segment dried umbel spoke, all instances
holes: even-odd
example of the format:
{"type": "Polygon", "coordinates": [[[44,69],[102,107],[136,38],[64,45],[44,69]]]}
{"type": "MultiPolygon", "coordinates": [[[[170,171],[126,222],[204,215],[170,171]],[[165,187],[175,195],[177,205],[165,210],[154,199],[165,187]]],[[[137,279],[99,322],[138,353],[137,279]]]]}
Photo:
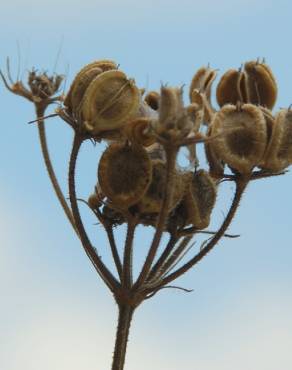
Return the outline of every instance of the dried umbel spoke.
{"type": "Polygon", "coordinates": [[[212,135],[220,134],[222,135],[215,139],[210,144],[213,148],[217,156],[231,167],[241,173],[250,173],[253,168],[258,165],[263,157],[267,141],[267,130],[264,116],[261,110],[255,106],[250,104],[245,104],[241,106],[226,105],[216,114],[212,123],[212,135]]]}
{"type": "Polygon", "coordinates": [[[272,171],[277,172],[281,171],[287,167],[292,163],[292,111],[289,109],[283,109],[277,113],[274,120],[272,121],[273,125],[272,126],[271,133],[265,155],[260,167],[272,171]]]}
{"type": "Polygon", "coordinates": [[[118,209],[126,210],[131,206],[138,202],[143,196],[147,190],[151,181],[152,175],[152,165],[149,157],[146,151],[143,147],[135,145],[117,144],[111,144],[104,152],[100,160],[98,168],[98,181],[103,192],[108,198],[111,203],[111,206],[118,209]]]}
{"type": "Polygon", "coordinates": [[[123,72],[119,71],[109,71],[101,74],[94,79],[88,87],[85,93],[81,107],[82,111],[82,116],[83,122],[87,129],[93,133],[91,134],[97,134],[103,131],[116,129],[121,127],[125,124],[127,120],[136,115],[139,107],[140,99],[140,94],[139,90],[135,85],[133,80],[129,80],[123,72]]]}

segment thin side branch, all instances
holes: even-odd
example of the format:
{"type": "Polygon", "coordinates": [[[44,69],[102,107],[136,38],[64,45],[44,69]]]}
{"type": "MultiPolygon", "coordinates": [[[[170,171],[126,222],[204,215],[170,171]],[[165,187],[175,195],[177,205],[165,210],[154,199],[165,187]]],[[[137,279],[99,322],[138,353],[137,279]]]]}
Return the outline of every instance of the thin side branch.
{"type": "Polygon", "coordinates": [[[122,286],[130,289],[133,283],[132,272],[133,269],[132,264],[133,248],[133,244],[134,234],[136,226],[136,221],[137,220],[133,219],[128,221],[127,234],[125,244],[124,252],[123,271],[122,286]]]}
{"type": "Polygon", "coordinates": [[[171,200],[173,188],[173,182],[177,151],[177,148],[170,147],[166,149],[167,166],[166,175],[166,187],[163,200],[156,227],[156,230],[146,259],[139,276],[135,284],[135,288],[141,286],[146,280],[157,252],[161,239],[166,221],[168,216],[169,210],[169,205],[171,200]]]}
{"type": "Polygon", "coordinates": [[[80,215],[76,196],[75,183],[75,173],[76,163],[80,147],[82,143],[82,138],[75,136],[74,138],[72,150],[70,158],[69,167],[69,193],[72,210],[75,221],[76,226],[84,249],[87,255],[98,273],[102,279],[112,292],[116,291],[120,287],[119,283],[110,271],[104,264],[101,259],[96,252],[89,239],[86,232],[80,215]]]}
{"type": "Polygon", "coordinates": [[[36,112],[38,119],[38,130],[41,149],[45,164],[49,177],[57,197],[70,223],[78,237],[78,231],[75,225],[73,216],[71,210],[68,205],[65,198],[63,193],[60,187],[50,158],[49,151],[46,138],[46,134],[44,120],[40,118],[44,115],[44,108],[36,108],[36,112]]]}

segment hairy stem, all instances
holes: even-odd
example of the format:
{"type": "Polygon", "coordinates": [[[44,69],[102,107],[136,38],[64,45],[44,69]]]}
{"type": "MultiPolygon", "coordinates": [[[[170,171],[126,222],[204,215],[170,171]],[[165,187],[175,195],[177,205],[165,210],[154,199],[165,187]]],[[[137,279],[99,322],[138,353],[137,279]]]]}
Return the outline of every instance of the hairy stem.
{"type": "Polygon", "coordinates": [[[157,261],[154,265],[150,272],[148,280],[150,280],[155,277],[155,276],[170,254],[174,248],[178,239],[178,237],[176,236],[171,235],[171,236],[163,252],[157,261]]]}
{"type": "Polygon", "coordinates": [[[109,242],[114,262],[119,276],[120,280],[122,280],[122,266],[120,258],[118,252],[114,236],[113,229],[112,225],[108,226],[106,224],[105,228],[109,242]]]}
{"type": "Polygon", "coordinates": [[[146,259],[139,276],[134,287],[141,286],[146,279],[151,268],[154,259],[158,249],[167,219],[169,211],[169,207],[171,200],[173,188],[173,184],[175,165],[176,161],[177,149],[175,148],[166,148],[167,169],[166,172],[166,187],[163,200],[156,227],[156,230],[146,259]]]}
{"type": "Polygon", "coordinates": [[[76,226],[84,249],[87,255],[91,261],[96,270],[102,279],[112,292],[116,291],[120,287],[119,283],[113,275],[101,260],[97,253],[95,249],[92,245],[88,237],[86,232],[80,215],[76,196],[75,183],[75,171],[77,158],[79,151],[81,145],[83,140],[76,135],[74,139],[69,165],[69,193],[72,210],[76,226]]]}
{"type": "Polygon", "coordinates": [[[74,222],[74,219],[71,211],[67,203],[62,191],[60,187],[57,179],[55,173],[50,157],[46,137],[44,119],[40,118],[44,116],[45,110],[43,107],[36,107],[36,113],[38,121],[38,130],[41,149],[45,164],[49,177],[57,197],[69,221],[78,236],[78,232],[74,222]]]}
{"type": "Polygon", "coordinates": [[[112,366],[112,370],[123,370],[124,368],[127,345],[129,334],[130,327],[134,311],[134,308],[129,305],[125,305],[121,304],[123,305],[119,305],[119,311],[118,324],[116,334],[116,338],[113,359],[112,366]]]}
{"type": "Polygon", "coordinates": [[[133,244],[134,234],[136,226],[136,220],[129,220],[128,223],[127,233],[124,252],[123,271],[122,287],[123,286],[129,288],[131,287],[133,282],[132,275],[132,268],[133,270],[132,264],[133,248],[133,244]]]}

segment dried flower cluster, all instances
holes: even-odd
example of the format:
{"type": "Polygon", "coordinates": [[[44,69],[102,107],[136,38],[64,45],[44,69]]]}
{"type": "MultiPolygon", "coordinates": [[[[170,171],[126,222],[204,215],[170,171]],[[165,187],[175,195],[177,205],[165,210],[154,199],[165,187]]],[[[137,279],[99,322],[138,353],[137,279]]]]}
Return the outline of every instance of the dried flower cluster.
{"type": "Polygon", "coordinates": [[[190,104],[185,107],[182,88],[162,86],[160,90],[146,93],[121,71],[115,62],[108,60],[100,60],[86,65],[76,76],[66,96],[57,95],[63,76],[49,76],[33,71],[29,73],[27,88],[21,81],[13,82],[8,69],[9,84],[1,72],[2,79],[9,90],[33,102],[35,106],[42,150],[50,178],[64,210],[92,263],[103,280],[112,292],[119,307],[119,318],[112,370],[122,370],[124,366],[127,341],[132,316],[136,308],[146,299],[151,297],[179,277],[201,260],[224,236],[231,237],[226,231],[236,212],[242,195],[249,181],[282,174],[292,162],[292,109],[282,109],[276,114],[271,113],[277,99],[277,84],[272,72],[264,61],[248,61],[239,70],[231,69],[224,73],[217,86],[216,95],[219,111],[214,108],[211,101],[212,86],[217,72],[209,67],[200,68],[191,81],[189,94],[190,104]],[[86,232],[79,211],[75,187],[75,170],[78,153],[83,142],[89,139],[97,143],[105,139],[108,144],[99,161],[97,171],[97,183],[93,185],[94,191],[85,202],[103,226],[107,234],[110,248],[116,267],[116,275],[102,261],[86,232]],[[74,131],[74,140],[69,166],[69,184],[70,206],[61,191],[50,160],[44,129],[45,110],[52,102],[61,102],[55,113],[71,126],[74,131]],[[222,181],[234,181],[236,186],[233,202],[220,228],[215,233],[205,230],[209,225],[219,186],[222,181]],[[140,224],[153,227],[153,238],[139,275],[135,282],[132,275],[132,260],[135,228],[140,224]],[[190,245],[192,238],[200,232],[212,234],[195,255],[177,267],[190,245]],[[114,236],[114,228],[122,224],[127,224],[127,236],[122,252],[118,249],[114,236]],[[179,167],[177,158],[180,147],[186,147],[189,152],[190,165],[187,170],[179,167]],[[198,143],[204,144],[208,168],[202,169],[195,149],[198,143]],[[169,233],[169,240],[159,256],[158,251],[163,233],[169,233]]]}

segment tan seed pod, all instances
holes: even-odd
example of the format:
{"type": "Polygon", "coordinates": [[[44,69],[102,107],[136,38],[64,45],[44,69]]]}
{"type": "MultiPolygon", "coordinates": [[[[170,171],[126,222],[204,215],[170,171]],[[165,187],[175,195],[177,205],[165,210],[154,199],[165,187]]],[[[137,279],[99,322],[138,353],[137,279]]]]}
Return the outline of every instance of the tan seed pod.
{"type": "Polygon", "coordinates": [[[84,124],[89,131],[93,134],[98,134],[103,131],[119,129],[126,123],[126,121],[134,117],[138,112],[140,101],[140,94],[139,90],[135,85],[133,80],[128,79],[126,75],[122,72],[117,70],[110,70],[99,75],[91,82],[86,91],[83,100],[81,104],[82,116],[84,124]]]}
{"type": "Polygon", "coordinates": [[[226,105],[216,114],[212,123],[212,134],[219,136],[210,142],[210,146],[212,146],[217,156],[232,168],[242,173],[249,173],[255,166],[259,164],[263,157],[265,151],[267,140],[267,130],[264,116],[261,110],[257,107],[251,104],[245,104],[241,106],[226,105]]]}
{"type": "Polygon", "coordinates": [[[211,91],[212,85],[216,77],[217,72],[209,67],[201,67],[196,73],[193,78],[191,82],[189,93],[191,103],[196,103],[200,104],[200,100],[203,108],[204,113],[204,117],[203,121],[207,124],[209,124],[212,118],[213,112],[214,111],[211,104],[211,91]],[[202,97],[198,96],[202,94],[202,97]]]}
{"type": "MultiPolygon", "coordinates": [[[[83,94],[77,92],[80,84],[82,85],[87,79],[90,75],[92,79],[94,77],[98,74],[97,72],[99,71],[99,73],[103,72],[114,69],[117,69],[117,65],[114,61],[108,60],[97,60],[86,65],[79,71],[75,77],[65,98],[64,103],[65,107],[67,107],[69,113],[73,113],[73,107],[76,106],[76,101],[72,102],[72,94],[78,95],[82,95],[81,98],[84,94],[85,90],[84,89],[83,94]],[[96,73],[89,71],[96,71],[96,73]],[[83,76],[88,76],[86,77],[83,76]]],[[[78,99],[80,104],[81,99],[78,99]]],[[[86,83],[86,87],[89,85],[86,83]]]]}
{"type": "Polygon", "coordinates": [[[102,191],[109,200],[114,208],[125,210],[140,200],[147,190],[151,182],[152,174],[152,163],[145,149],[141,146],[127,145],[119,143],[114,143],[109,146],[102,155],[98,167],[98,180],[102,191]]]}
{"type": "Polygon", "coordinates": [[[91,68],[83,73],[76,81],[72,87],[70,99],[70,107],[68,107],[70,112],[74,114],[76,118],[80,109],[80,104],[84,96],[86,90],[89,85],[94,78],[98,75],[102,73],[102,70],[99,68],[91,68]]]}
{"type": "Polygon", "coordinates": [[[270,68],[266,64],[255,61],[252,61],[245,63],[244,68],[247,75],[247,89],[248,101],[253,104],[260,105],[267,107],[268,109],[272,109],[274,107],[277,97],[277,84],[275,79],[270,68]]]}
{"type": "Polygon", "coordinates": [[[186,212],[186,225],[191,224],[198,229],[204,229],[209,225],[211,213],[214,207],[216,200],[216,196],[217,192],[215,182],[207,172],[203,170],[199,170],[193,175],[188,184],[186,194],[183,200],[183,204],[185,208],[186,212]]]}
{"type": "MultiPolygon", "coordinates": [[[[153,164],[152,171],[152,180],[150,185],[147,191],[137,205],[140,213],[143,214],[156,214],[160,211],[166,187],[166,166],[165,162],[159,160],[155,160],[151,163],[153,164]]],[[[181,174],[177,170],[174,175],[173,193],[169,208],[169,212],[175,208],[181,200],[185,191],[185,183],[181,174]]]]}
{"type": "Polygon", "coordinates": [[[160,95],[158,92],[154,91],[151,91],[147,93],[144,99],[144,100],[153,110],[157,111],[159,109],[159,105],[160,95]]]}
{"type": "Polygon", "coordinates": [[[141,117],[127,123],[124,127],[123,131],[128,140],[132,143],[133,143],[147,147],[155,143],[156,142],[156,138],[152,132],[151,134],[151,119],[150,119],[146,117],[141,117]]]}
{"type": "Polygon", "coordinates": [[[176,118],[177,120],[177,115],[179,111],[183,106],[182,99],[182,90],[178,88],[175,88],[163,86],[161,88],[160,102],[159,113],[159,122],[163,124],[173,124],[174,129],[176,118]]]}
{"type": "MultiPolygon", "coordinates": [[[[206,141],[204,144],[205,153],[207,161],[209,165],[209,174],[215,179],[220,179],[223,177],[224,173],[224,164],[222,160],[216,152],[216,151],[213,144],[212,146],[212,141],[206,141]]],[[[210,125],[207,132],[207,137],[211,138],[212,136],[212,125],[210,125]]]]}
{"type": "Polygon", "coordinates": [[[246,94],[245,81],[246,77],[244,73],[240,70],[233,69],[229,69],[221,78],[218,84],[216,91],[216,95],[217,101],[220,107],[221,107],[227,104],[232,104],[236,105],[238,102],[245,103],[247,102],[246,94]]]}
{"type": "Polygon", "coordinates": [[[292,111],[289,109],[281,109],[276,115],[274,120],[270,139],[267,148],[263,162],[260,167],[262,168],[276,172],[281,171],[287,167],[292,163],[292,111]]]}
{"type": "Polygon", "coordinates": [[[206,95],[207,99],[210,99],[211,91],[211,87],[213,82],[216,77],[216,71],[208,67],[201,67],[196,73],[192,79],[190,86],[189,94],[190,98],[190,101],[193,102],[192,98],[194,90],[198,90],[200,92],[204,92],[206,95]]]}

